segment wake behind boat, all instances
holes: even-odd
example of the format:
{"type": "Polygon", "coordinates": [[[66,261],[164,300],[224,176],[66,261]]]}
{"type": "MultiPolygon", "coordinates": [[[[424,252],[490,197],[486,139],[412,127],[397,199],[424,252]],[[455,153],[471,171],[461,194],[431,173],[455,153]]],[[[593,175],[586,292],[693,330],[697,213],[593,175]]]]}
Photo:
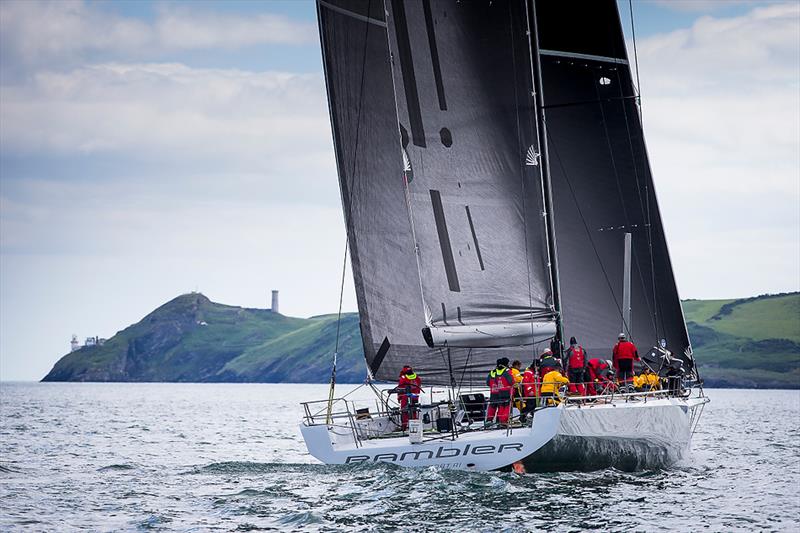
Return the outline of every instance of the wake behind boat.
{"type": "MultiPolygon", "coordinates": [[[[317,0],[318,16],[336,157],[370,387],[375,387],[375,404],[367,410],[344,399],[334,400],[336,353],[329,399],[307,404],[301,429],[311,454],[326,463],[391,462],[408,466],[438,465],[481,470],[524,465],[544,467],[621,459],[645,466],[653,457],[670,464],[686,450],[705,399],[693,356],[674,279],[643,138],[638,92],[632,78],[616,1],[487,1],[317,0]],[[504,360],[535,360],[548,347],[556,360],[565,359],[564,339],[574,336],[586,347],[584,357],[605,360],[620,329],[626,339],[650,348],[636,367],[613,360],[620,381],[604,391],[577,392],[563,400],[518,392],[514,399],[490,370],[504,360]],[[392,397],[374,384],[395,379],[411,365],[429,387],[443,387],[439,402],[433,389],[419,403],[409,402],[409,390],[392,397]],[[653,370],[665,390],[631,390],[629,380],[639,366],[653,370]],[[507,415],[516,400],[532,412],[507,415]]],[[[548,384],[535,361],[530,365],[541,386],[548,384]]]]}

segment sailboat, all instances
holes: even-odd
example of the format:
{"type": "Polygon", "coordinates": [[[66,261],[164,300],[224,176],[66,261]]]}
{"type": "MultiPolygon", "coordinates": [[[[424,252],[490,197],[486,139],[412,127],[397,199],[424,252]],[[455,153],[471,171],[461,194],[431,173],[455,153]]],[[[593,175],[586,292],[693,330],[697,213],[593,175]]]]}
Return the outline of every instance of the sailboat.
{"type": "Polygon", "coordinates": [[[366,408],[335,396],[335,356],[329,398],[304,404],[305,416],[299,426],[311,455],[328,464],[388,462],[406,466],[437,466],[470,470],[573,467],[596,462],[670,463],[685,454],[705,402],[675,283],[644,141],[639,97],[625,45],[619,12],[615,0],[518,0],[316,0],[335,151],[368,376],[376,400],[366,408]],[[646,392],[615,388],[606,394],[566,398],[561,403],[541,404],[523,424],[517,416],[504,425],[485,420],[486,376],[500,358],[532,362],[546,348],[563,355],[564,339],[575,335],[590,357],[608,359],[620,330],[639,345],[645,364],[670,382],[670,387],[646,392]],[[405,430],[393,391],[378,384],[395,381],[404,365],[412,366],[429,390],[405,430]]]}

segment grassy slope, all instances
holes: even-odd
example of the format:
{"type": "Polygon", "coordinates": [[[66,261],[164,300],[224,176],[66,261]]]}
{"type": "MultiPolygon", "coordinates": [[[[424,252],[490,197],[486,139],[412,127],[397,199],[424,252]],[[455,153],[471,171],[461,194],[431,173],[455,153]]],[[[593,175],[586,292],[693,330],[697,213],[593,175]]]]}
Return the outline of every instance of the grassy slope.
{"type": "MultiPolygon", "coordinates": [[[[220,373],[221,377],[236,376],[257,381],[304,381],[325,382],[329,377],[333,353],[335,349],[336,325],[336,315],[325,315],[308,319],[302,327],[247,349],[242,355],[228,362],[220,373]],[[303,367],[303,373],[298,375],[292,369],[303,367]]],[[[361,381],[365,376],[365,366],[358,323],[358,315],[353,312],[343,315],[340,331],[338,363],[339,379],[350,381],[361,381]]]]}
{"type": "MultiPolygon", "coordinates": [[[[213,303],[201,295],[183,295],[163,305],[135,324],[119,332],[102,347],[84,348],[63,357],[47,377],[52,380],[159,381],[325,382],[329,379],[337,326],[336,315],[324,315],[305,319],[288,317],[260,309],[247,309],[213,303]]],[[[683,306],[701,374],[709,384],[735,386],[772,387],[800,387],[800,293],[739,300],[686,301],[683,306]]],[[[341,324],[337,376],[341,382],[359,382],[364,378],[365,368],[357,313],[344,314],[341,324]]]]}
{"type": "Polygon", "coordinates": [[[684,312],[686,320],[701,323],[709,319],[718,312],[721,306],[736,301],[732,299],[728,300],[687,300],[682,302],[684,312]]]}
{"type": "Polygon", "coordinates": [[[736,306],[729,315],[725,315],[719,320],[715,320],[715,329],[721,332],[757,340],[767,339],[784,338],[800,343],[800,295],[789,295],[781,297],[759,300],[736,306]]]}
{"type": "MultiPolygon", "coordinates": [[[[213,303],[202,295],[194,293],[180,296],[161,306],[138,322],[119,332],[107,341],[104,346],[86,347],[62,357],[46,377],[47,381],[197,381],[274,382],[325,382],[329,380],[331,360],[335,345],[337,322],[336,315],[327,315],[306,319],[289,317],[261,309],[249,309],[213,303]]],[[[340,381],[361,382],[366,374],[357,314],[343,314],[340,330],[338,377],[340,381]]]]}
{"type": "Polygon", "coordinates": [[[211,379],[227,361],[239,355],[247,348],[283,334],[305,324],[305,320],[272,313],[268,310],[243,308],[217,304],[198,294],[181,295],[163,305],[136,323],[117,333],[102,346],[81,349],[60,359],[45,379],[57,380],[142,381],[205,381],[211,379]]]}
{"type": "Polygon", "coordinates": [[[764,296],[752,299],[693,301],[684,302],[684,309],[690,334],[701,374],[708,382],[720,385],[772,387],[800,387],[800,292],[776,296],[764,296]]]}

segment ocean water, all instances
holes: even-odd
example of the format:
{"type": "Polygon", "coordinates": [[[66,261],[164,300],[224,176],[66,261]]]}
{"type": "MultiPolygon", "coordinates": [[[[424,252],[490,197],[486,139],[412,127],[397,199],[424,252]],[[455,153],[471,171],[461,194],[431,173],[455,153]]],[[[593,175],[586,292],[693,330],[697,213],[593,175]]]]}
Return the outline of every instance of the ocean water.
{"type": "MultiPolygon", "coordinates": [[[[800,531],[800,391],[708,390],[713,402],[706,407],[689,459],[668,469],[628,472],[613,470],[530,474],[461,472],[435,469],[405,469],[389,465],[334,467],[319,464],[307,454],[297,426],[301,414],[300,401],[326,397],[325,385],[219,384],[118,384],[0,383],[0,529],[40,531],[107,531],[130,530],[202,531],[296,530],[457,531],[619,530],[800,531]]],[[[354,387],[342,386],[340,394],[354,387]]]]}

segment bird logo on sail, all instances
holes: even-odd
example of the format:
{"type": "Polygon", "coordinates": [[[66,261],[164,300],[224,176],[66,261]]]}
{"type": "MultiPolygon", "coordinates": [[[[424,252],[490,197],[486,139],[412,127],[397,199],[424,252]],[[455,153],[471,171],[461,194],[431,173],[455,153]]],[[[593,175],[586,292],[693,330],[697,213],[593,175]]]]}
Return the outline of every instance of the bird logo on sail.
{"type": "Polygon", "coordinates": [[[526,155],[525,162],[526,166],[538,166],[540,154],[536,151],[533,145],[531,145],[528,150],[526,155]]]}

